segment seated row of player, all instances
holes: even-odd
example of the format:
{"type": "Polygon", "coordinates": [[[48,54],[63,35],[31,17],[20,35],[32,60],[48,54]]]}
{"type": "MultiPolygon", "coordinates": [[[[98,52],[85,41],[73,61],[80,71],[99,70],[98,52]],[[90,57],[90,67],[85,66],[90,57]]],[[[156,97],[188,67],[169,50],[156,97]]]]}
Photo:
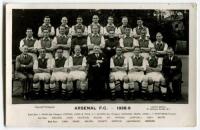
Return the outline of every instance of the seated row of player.
{"type": "MultiPolygon", "coordinates": [[[[140,37],[141,30],[145,30],[147,32],[147,36],[148,38],[150,37],[149,30],[147,27],[143,26],[143,20],[139,17],[137,20],[137,25],[139,25],[132,30],[128,23],[128,17],[124,16],[122,19],[122,24],[120,27],[116,27],[114,24],[114,20],[112,16],[108,17],[107,24],[105,27],[99,24],[99,18],[97,15],[93,15],[92,22],[88,27],[84,25],[83,24],[83,20],[81,16],[77,17],[77,24],[72,26],[71,29],[68,25],[68,21],[67,17],[62,17],[61,21],[61,25],[57,28],[56,29],[56,33],[57,37],[60,33],[59,30],[60,30],[60,26],[64,26],[65,28],[65,34],[68,36],[76,36],[77,34],[77,29],[81,29],[83,33],[84,36],[88,36],[87,35],[92,33],[93,32],[92,28],[94,25],[98,27],[98,33],[102,35],[107,36],[109,31],[114,31],[115,35],[116,36],[121,38],[122,37],[125,35],[125,28],[127,28],[127,27],[131,29],[130,33],[131,35],[132,36],[137,39],[140,37]]],[[[43,21],[44,23],[39,27],[38,32],[38,37],[40,38],[44,36],[43,31],[47,29],[50,33],[50,37],[55,36],[55,28],[51,25],[49,16],[45,16],[43,21]]]]}
{"type": "MultiPolygon", "coordinates": [[[[81,55],[81,47],[78,45],[75,46],[75,54],[66,58],[63,55],[63,49],[59,47],[56,50],[57,56],[55,60],[46,58],[46,49],[43,48],[39,50],[40,54],[37,60],[33,61],[33,58],[28,54],[28,48],[25,44],[22,49],[23,53],[16,58],[16,73],[21,80],[23,81],[24,85],[28,82],[31,82],[33,78],[33,92],[36,97],[39,93],[41,85],[39,81],[44,81],[44,93],[48,98],[50,94],[53,98],[57,94],[62,95],[63,98],[67,99],[71,98],[71,96],[73,89],[73,81],[77,81],[77,89],[80,90],[81,99],[85,99],[85,94],[88,90],[88,86],[91,90],[97,94],[95,95],[102,94],[99,90],[103,89],[99,85],[103,80],[98,79],[98,75],[103,76],[104,69],[106,58],[102,57],[100,46],[95,45],[93,49],[93,54],[88,55],[87,60],[85,56],[81,55]],[[34,70],[34,78],[32,75],[32,70],[34,70]],[[86,85],[91,83],[92,80],[93,84],[91,85],[86,85]],[[88,67],[86,70],[86,65],[88,67]],[[61,82],[61,85],[58,83],[61,82]]],[[[115,99],[115,93],[116,89],[115,84],[116,81],[123,81],[123,89],[124,99],[127,100],[129,94],[130,99],[134,99],[134,93],[135,89],[139,87],[139,83],[141,86],[141,92],[144,98],[152,98],[154,88],[158,87],[163,96],[166,97],[168,87],[170,82],[172,82],[173,94],[175,98],[179,97],[181,95],[179,89],[181,78],[181,60],[175,56],[172,48],[168,48],[167,53],[169,54],[162,60],[156,56],[156,49],[151,47],[150,52],[150,56],[145,59],[140,54],[141,49],[138,47],[134,47],[134,55],[130,57],[123,56],[122,49],[121,47],[116,47],[116,54],[110,58],[110,66],[111,72],[109,75],[109,84],[111,95],[111,99],[115,99]]]]}
{"type": "Polygon", "coordinates": [[[139,39],[137,40],[132,37],[130,37],[130,28],[126,28],[125,31],[125,35],[124,37],[119,39],[115,38],[115,34],[114,31],[109,31],[108,34],[108,38],[104,39],[104,37],[98,34],[98,27],[94,25],[92,28],[93,32],[91,35],[86,38],[83,37],[83,33],[81,29],[77,29],[78,34],[76,38],[72,39],[71,38],[66,36],[64,32],[65,32],[65,27],[61,26],[59,31],[60,33],[59,35],[54,37],[52,40],[49,36],[49,31],[47,30],[43,30],[43,36],[44,37],[39,40],[35,40],[37,39],[33,38],[33,34],[32,29],[28,28],[26,32],[26,38],[23,38],[20,42],[20,48],[25,45],[27,45],[29,54],[33,56],[34,60],[37,59],[37,50],[43,48],[45,48],[47,52],[47,57],[50,58],[54,57],[54,55],[56,48],[61,47],[62,47],[64,51],[63,54],[66,58],[70,55],[70,51],[71,49],[73,53],[74,47],[76,45],[80,45],[82,50],[81,54],[85,56],[92,53],[92,50],[95,44],[96,45],[100,46],[102,50],[103,49],[105,53],[115,53],[115,49],[117,46],[121,46],[126,57],[129,56],[129,57],[133,54],[132,52],[134,48],[134,47],[139,46],[141,49],[142,55],[147,59],[150,48],[155,47],[157,52],[158,57],[159,56],[164,56],[168,47],[167,43],[166,43],[162,41],[163,37],[161,33],[159,31],[156,35],[156,41],[152,43],[151,40],[146,38],[147,34],[145,30],[141,30],[141,35],[139,39]]]}

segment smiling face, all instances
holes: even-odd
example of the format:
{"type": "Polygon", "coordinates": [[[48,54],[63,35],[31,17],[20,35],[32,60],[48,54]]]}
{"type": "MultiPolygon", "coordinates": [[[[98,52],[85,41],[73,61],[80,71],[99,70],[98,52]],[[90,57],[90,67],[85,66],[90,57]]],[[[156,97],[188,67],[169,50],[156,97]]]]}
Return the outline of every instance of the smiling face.
{"type": "Polygon", "coordinates": [[[156,55],[156,49],[155,48],[151,48],[150,52],[150,56],[155,57],[156,55]]]}
{"type": "Polygon", "coordinates": [[[121,56],[122,54],[122,48],[118,47],[116,49],[116,54],[117,56],[121,56]]]}
{"type": "Polygon", "coordinates": [[[136,47],[134,50],[134,55],[138,57],[140,53],[140,48],[136,47]]]}
{"type": "Polygon", "coordinates": [[[45,25],[51,24],[50,23],[50,18],[49,17],[45,17],[44,20],[45,25]]]}
{"type": "Polygon", "coordinates": [[[66,34],[65,33],[65,27],[64,26],[60,26],[59,33],[62,35],[66,34]]]}

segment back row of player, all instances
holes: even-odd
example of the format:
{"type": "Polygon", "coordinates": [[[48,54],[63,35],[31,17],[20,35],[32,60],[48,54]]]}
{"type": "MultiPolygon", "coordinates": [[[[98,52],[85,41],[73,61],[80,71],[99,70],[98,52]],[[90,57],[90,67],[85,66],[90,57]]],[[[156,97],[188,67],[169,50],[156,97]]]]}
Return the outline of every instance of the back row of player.
{"type": "MultiPolygon", "coordinates": [[[[56,36],[60,35],[59,34],[59,32],[60,26],[64,26],[66,29],[66,30],[65,34],[68,36],[76,36],[77,34],[77,29],[81,29],[83,31],[83,35],[86,36],[92,33],[92,27],[95,25],[99,26],[98,27],[98,33],[105,36],[108,36],[108,32],[110,31],[114,31],[115,32],[115,36],[123,37],[125,33],[125,28],[132,28],[129,26],[128,22],[128,18],[124,16],[122,19],[122,24],[121,26],[117,28],[114,24],[114,20],[112,16],[108,17],[107,24],[105,27],[99,24],[99,17],[96,15],[94,15],[92,19],[92,25],[91,23],[88,27],[84,25],[83,26],[83,21],[82,17],[77,17],[77,24],[72,26],[71,28],[66,24],[68,24],[68,20],[67,17],[62,17],[61,21],[61,25],[57,28],[56,29],[56,36]]],[[[55,28],[51,25],[49,16],[45,16],[43,21],[44,23],[39,27],[38,32],[38,37],[40,38],[44,36],[42,32],[46,29],[48,29],[50,33],[50,36],[55,36],[55,28]]],[[[143,20],[139,17],[137,20],[137,24],[138,26],[130,30],[130,35],[137,39],[140,37],[141,30],[145,29],[147,33],[147,37],[150,37],[149,30],[147,27],[143,26],[143,20]]]]}

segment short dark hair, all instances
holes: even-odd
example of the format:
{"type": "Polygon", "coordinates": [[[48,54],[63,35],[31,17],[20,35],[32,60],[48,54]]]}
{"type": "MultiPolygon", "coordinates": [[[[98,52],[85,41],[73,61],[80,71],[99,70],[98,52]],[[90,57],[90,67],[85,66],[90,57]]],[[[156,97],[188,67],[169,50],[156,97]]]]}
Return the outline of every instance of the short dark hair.
{"type": "Polygon", "coordinates": [[[45,16],[44,18],[51,18],[49,16],[45,16]]]}
{"type": "Polygon", "coordinates": [[[124,18],[128,19],[128,17],[126,16],[122,16],[122,20],[124,18]]]}
{"type": "Polygon", "coordinates": [[[142,20],[143,21],[141,17],[137,17],[137,20],[142,20]]]}
{"type": "Polygon", "coordinates": [[[77,19],[79,18],[83,19],[82,16],[78,16],[77,19]]]}
{"type": "Polygon", "coordinates": [[[60,47],[56,48],[56,51],[60,49],[63,50],[63,47],[62,46],[58,46],[60,47]]]}
{"type": "Polygon", "coordinates": [[[122,47],[121,46],[117,46],[116,49],[118,48],[122,49],[122,47]]]}
{"type": "Polygon", "coordinates": [[[28,27],[27,28],[26,30],[31,30],[32,32],[32,28],[28,27]]]}

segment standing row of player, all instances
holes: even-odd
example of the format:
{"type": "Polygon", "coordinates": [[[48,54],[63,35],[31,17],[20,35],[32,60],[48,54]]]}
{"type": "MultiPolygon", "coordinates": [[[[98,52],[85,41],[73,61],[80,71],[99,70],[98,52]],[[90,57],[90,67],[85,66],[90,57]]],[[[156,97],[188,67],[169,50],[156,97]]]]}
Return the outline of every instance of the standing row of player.
{"type": "Polygon", "coordinates": [[[110,30],[115,32],[115,36],[120,38],[124,36],[126,27],[127,28],[130,28],[130,36],[131,36],[137,39],[140,37],[141,30],[146,30],[147,35],[148,39],[150,36],[148,27],[143,26],[143,21],[139,16],[137,19],[137,24],[138,26],[132,29],[132,28],[128,23],[128,17],[124,16],[123,18],[122,16],[122,25],[118,27],[117,28],[114,24],[114,19],[112,16],[108,17],[107,22],[107,24],[104,28],[99,22],[99,18],[97,15],[93,15],[92,19],[92,23],[89,26],[83,25],[83,20],[81,16],[77,17],[77,24],[70,27],[68,25],[68,21],[67,17],[62,17],[61,21],[61,25],[55,29],[51,24],[51,21],[49,16],[45,16],[43,21],[44,23],[39,27],[38,32],[38,37],[40,38],[44,36],[43,32],[46,28],[50,33],[51,38],[52,37],[56,35],[57,37],[59,34],[60,26],[64,26],[66,30],[65,29],[65,34],[68,36],[76,36],[77,34],[77,29],[81,29],[83,33],[84,36],[86,36],[92,33],[93,31],[92,29],[95,24],[98,28],[98,33],[101,35],[107,36],[110,30]]]}

